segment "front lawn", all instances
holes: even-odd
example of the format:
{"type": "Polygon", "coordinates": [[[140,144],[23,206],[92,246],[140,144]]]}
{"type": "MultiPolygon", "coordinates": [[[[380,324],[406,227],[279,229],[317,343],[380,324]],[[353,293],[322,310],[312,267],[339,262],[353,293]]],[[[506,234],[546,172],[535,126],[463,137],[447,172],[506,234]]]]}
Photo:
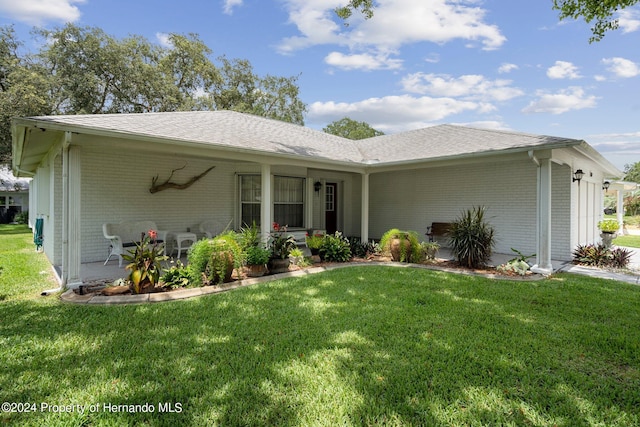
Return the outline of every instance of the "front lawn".
{"type": "MultiPolygon", "coordinates": [[[[31,283],[6,283],[16,267],[4,265],[8,256],[3,242],[10,236],[0,235],[0,264],[5,267],[0,279],[4,301],[0,302],[0,398],[23,413],[2,411],[0,421],[13,425],[225,425],[620,425],[640,425],[640,287],[566,274],[548,280],[531,282],[498,281],[432,271],[386,267],[356,267],[266,283],[217,295],[154,305],[114,306],[65,305],[54,297],[36,297],[31,283]]],[[[30,258],[40,260],[30,247],[30,258]]]]}
{"type": "Polygon", "coordinates": [[[640,235],[622,235],[624,236],[619,236],[614,239],[613,242],[614,245],[627,247],[640,248],[640,235]]]}

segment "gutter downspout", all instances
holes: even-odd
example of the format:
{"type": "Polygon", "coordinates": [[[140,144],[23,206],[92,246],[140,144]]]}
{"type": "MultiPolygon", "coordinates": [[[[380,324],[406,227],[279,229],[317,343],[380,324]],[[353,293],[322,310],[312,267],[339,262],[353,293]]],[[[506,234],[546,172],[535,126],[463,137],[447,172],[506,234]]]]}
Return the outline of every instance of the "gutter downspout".
{"type": "Polygon", "coordinates": [[[69,270],[69,256],[68,252],[69,226],[68,222],[69,214],[69,183],[68,179],[69,173],[69,149],[71,136],[69,132],[66,132],[64,138],[62,146],[62,258],[61,285],[63,288],[67,285],[69,270]]]}
{"type": "Polygon", "coordinates": [[[541,160],[536,156],[533,150],[528,150],[529,157],[537,167],[536,200],[536,265],[530,268],[533,272],[548,275],[553,273],[553,267],[551,263],[551,183],[552,179],[551,170],[551,151],[548,152],[548,157],[544,156],[541,160]]]}

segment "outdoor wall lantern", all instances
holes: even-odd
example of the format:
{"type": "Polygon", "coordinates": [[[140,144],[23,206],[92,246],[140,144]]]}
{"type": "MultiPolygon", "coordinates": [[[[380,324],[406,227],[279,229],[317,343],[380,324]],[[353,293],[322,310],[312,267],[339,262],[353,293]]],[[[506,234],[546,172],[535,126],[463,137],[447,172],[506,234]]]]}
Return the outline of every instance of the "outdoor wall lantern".
{"type": "Polygon", "coordinates": [[[572,178],[572,182],[578,181],[579,184],[584,175],[584,172],[580,169],[579,169],[574,172],[574,177],[572,178]]]}
{"type": "Polygon", "coordinates": [[[321,189],[322,185],[323,184],[319,181],[316,181],[314,184],[314,189],[316,193],[319,193],[321,189]]]}
{"type": "Polygon", "coordinates": [[[610,186],[610,182],[608,181],[604,181],[603,184],[602,189],[606,191],[607,191],[610,186]]]}

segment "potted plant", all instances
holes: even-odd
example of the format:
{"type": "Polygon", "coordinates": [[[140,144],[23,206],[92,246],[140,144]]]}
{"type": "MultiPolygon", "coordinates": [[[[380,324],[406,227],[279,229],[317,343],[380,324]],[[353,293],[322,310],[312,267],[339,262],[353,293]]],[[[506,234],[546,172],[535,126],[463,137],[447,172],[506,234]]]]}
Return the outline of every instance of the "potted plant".
{"type": "Polygon", "coordinates": [[[441,245],[437,242],[423,242],[421,243],[421,247],[423,254],[423,259],[430,260],[434,260],[437,253],[441,245]]]}
{"type": "Polygon", "coordinates": [[[295,241],[292,235],[287,234],[287,226],[281,226],[277,223],[273,223],[273,231],[270,236],[269,247],[271,251],[271,256],[268,267],[271,273],[280,273],[288,271],[290,261],[289,256],[292,249],[296,247],[295,241]]]}
{"type": "Polygon", "coordinates": [[[615,237],[617,232],[619,229],[619,224],[617,220],[611,219],[606,219],[598,222],[598,227],[601,232],[601,237],[604,244],[608,249],[612,245],[612,241],[615,237]]]}
{"type": "Polygon", "coordinates": [[[251,277],[259,277],[267,273],[267,264],[271,257],[271,251],[267,249],[260,246],[251,246],[246,249],[245,257],[246,256],[247,275],[251,277]]]}
{"type": "Polygon", "coordinates": [[[130,262],[125,268],[130,271],[129,277],[132,292],[136,294],[152,292],[159,280],[161,269],[160,262],[169,258],[164,255],[164,246],[157,241],[157,232],[154,230],[149,230],[146,234],[142,232],[140,242],[137,242],[134,250],[128,253],[123,255],[123,259],[130,262]]]}
{"type": "Polygon", "coordinates": [[[306,236],[306,243],[312,255],[318,255],[321,246],[324,238],[326,236],[318,234],[317,234],[310,236],[306,236]]]}
{"type": "Polygon", "coordinates": [[[222,283],[231,281],[231,277],[234,269],[241,267],[242,261],[242,252],[233,234],[227,233],[214,238],[201,240],[195,243],[188,253],[189,268],[193,283],[200,285],[217,285],[222,283]]]}
{"type": "Polygon", "coordinates": [[[387,231],[382,237],[380,243],[382,250],[390,254],[393,260],[399,262],[417,262],[421,261],[422,249],[416,233],[415,231],[403,231],[395,228],[387,231]]]}
{"type": "Polygon", "coordinates": [[[302,250],[300,248],[296,247],[297,248],[293,248],[290,252],[289,258],[292,264],[299,266],[303,264],[304,262],[304,254],[302,250]]]}

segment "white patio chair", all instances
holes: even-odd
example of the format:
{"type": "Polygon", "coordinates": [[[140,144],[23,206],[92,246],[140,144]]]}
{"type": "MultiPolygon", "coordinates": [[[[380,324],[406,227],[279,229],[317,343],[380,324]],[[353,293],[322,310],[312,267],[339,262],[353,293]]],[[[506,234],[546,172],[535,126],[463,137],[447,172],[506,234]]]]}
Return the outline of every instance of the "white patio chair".
{"type": "Polygon", "coordinates": [[[228,230],[229,230],[233,220],[232,219],[227,222],[225,227],[224,222],[216,219],[212,219],[201,222],[199,226],[199,231],[205,234],[208,238],[212,238],[228,230]]]}

